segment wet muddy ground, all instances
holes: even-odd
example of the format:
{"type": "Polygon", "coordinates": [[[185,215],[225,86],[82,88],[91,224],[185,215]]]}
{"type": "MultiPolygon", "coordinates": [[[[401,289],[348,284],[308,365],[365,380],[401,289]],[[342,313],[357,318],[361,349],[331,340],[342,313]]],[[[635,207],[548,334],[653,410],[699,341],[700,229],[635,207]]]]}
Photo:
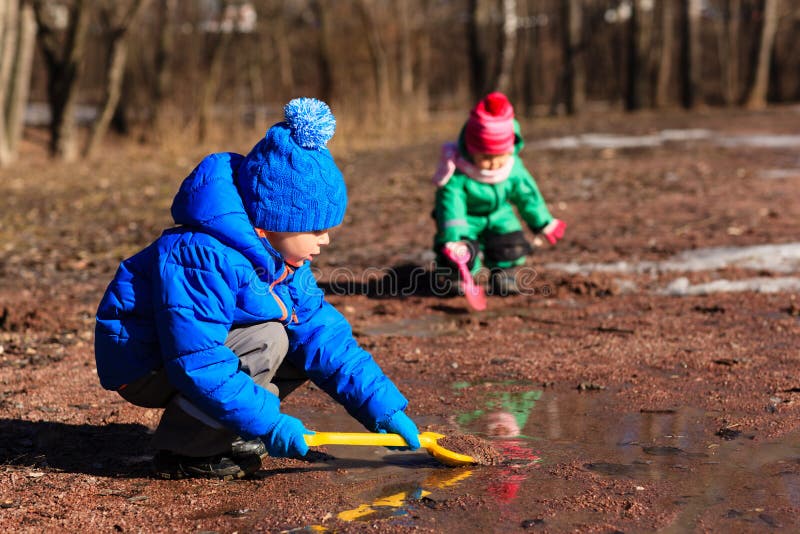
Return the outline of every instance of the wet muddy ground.
{"type": "MultiPolygon", "coordinates": [[[[800,305],[796,297],[800,227],[800,108],[781,108],[762,113],[709,113],[586,117],[579,120],[540,120],[522,125],[530,144],[523,154],[555,216],[568,221],[567,238],[556,247],[539,246],[527,263],[526,295],[490,298],[486,312],[471,312],[463,298],[439,298],[429,288],[432,188],[428,183],[440,140],[421,134],[416,144],[342,154],[332,147],[348,182],[351,200],[346,222],[315,266],[331,301],[350,319],[357,337],[411,401],[409,412],[422,428],[447,426],[489,441],[505,458],[496,466],[446,468],[425,453],[329,445],[303,461],[267,459],[257,476],[237,482],[156,480],[150,476],[148,436],[160,412],[133,407],[99,386],[92,360],[93,311],[119,262],[156,237],[169,223],[169,205],[180,181],[202,155],[115,147],[97,163],[53,166],[34,145],[18,166],[0,172],[0,528],[4,531],[379,531],[613,532],[711,530],[754,532],[794,530],[800,513],[800,362],[797,357],[800,305]]],[[[284,402],[284,409],[317,430],[363,431],[317,388],[304,386],[284,402]]],[[[247,151],[249,142],[223,148],[247,151]]]]}

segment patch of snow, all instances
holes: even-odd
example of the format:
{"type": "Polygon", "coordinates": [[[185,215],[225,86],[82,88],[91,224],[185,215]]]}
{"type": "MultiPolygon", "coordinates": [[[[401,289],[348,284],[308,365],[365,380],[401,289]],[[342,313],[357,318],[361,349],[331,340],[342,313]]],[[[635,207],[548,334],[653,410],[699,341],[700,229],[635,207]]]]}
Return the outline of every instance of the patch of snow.
{"type": "Polygon", "coordinates": [[[800,277],[780,277],[776,278],[760,277],[738,280],[729,280],[723,279],[701,284],[692,285],[687,278],[682,277],[675,280],[657,292],[666,295],[680,296],[703,295],[724,292],[728,293],[750,291],[761,293],[772,293],[796,291],[800,290],[800,277]]]}
{"type": "Polygon", "coordinates": [[[635,274],[640,273],[679,272],[694,272],[714,270],[732,266],[755,270],[766,270],[778,272],[791,272],[800,271],[800,243],[788,243],[784,244],[773,244],[744,247],[716,247],[684,251],[666,260],[658,262],[651,261],[633,262],[623,261],[608,263],[552,263],[545,265],[549,269],[575,274],[589,274],[594,272],[635,274]]]}
{"type": "Polygon", "coordinates": [[[741,147],[778,148],[789,148],[800,147],[800,135],[737,135],[733,136],[721,136],[716,140],[717,144],[727,147],[741,147]]]}
{"type": "Polygon", "coordinates": [[[761,178],[770,179],[780,179],[793,178],[800,177],[800,169],[766,169],[758,172],[758,176],[761,178]]]}
{"type": "Polygon", "coordinates": [[[729,135],[721,134],[705,129],[666,129],[654,134],[640,135],[621,135],[602,133],[589,133],[576,136],[568,136],[543,140],[530,143],[534,148],[565,150],[582,148],[605,149],[646,148],[658,147],[670,142],[683,142],[707,140],[721,146],[730,148],[743,147],[770,148],[791,148],[800,147],[800,135],[786,134],[745,134],[729,135]]]}

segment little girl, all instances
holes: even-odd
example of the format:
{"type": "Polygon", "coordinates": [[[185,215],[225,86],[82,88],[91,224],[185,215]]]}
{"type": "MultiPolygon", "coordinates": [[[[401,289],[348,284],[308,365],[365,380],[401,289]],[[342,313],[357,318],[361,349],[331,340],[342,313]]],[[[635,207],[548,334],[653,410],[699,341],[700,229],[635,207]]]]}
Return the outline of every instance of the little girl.
{"type": "Polygon", "coordinates": [[[456,143],[447,143],[442,148],[442,157],[433,179],[438,188],[434,214],[438,226],[433,246],[437,256],[437,274],[453,279],[458,278],[457,270],[442,252],[443,248],[466,244],[471,253],[470,268],[474,275],[481,269],[481,260],[491,270],[490,287],[493,294],[504,295],[520,293],[523,289],[517,284],[516,271],[532,249],[524,236],[520,222],[511,206],[516,206],[525,222],[534,232],[541,233],[552,245],[564,236],[566,224],[551,215],[535,181],[518,156],[524,145],[512,106],[505,95],[495,92],[487,95],[472,109],[456,143]]]}

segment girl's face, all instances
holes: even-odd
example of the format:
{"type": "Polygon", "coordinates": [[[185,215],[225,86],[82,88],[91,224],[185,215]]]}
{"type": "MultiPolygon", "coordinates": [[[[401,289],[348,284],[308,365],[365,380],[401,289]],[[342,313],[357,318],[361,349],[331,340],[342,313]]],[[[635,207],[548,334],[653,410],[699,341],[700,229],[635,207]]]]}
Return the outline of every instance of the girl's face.
{"type": "Polygon", "coordinates": [[[471,154],[476,166],[481,170],[496,170],[502,168],[508,161],[512,154],[513,153],[494,154],[478,153],[477,152],[471,154]]]}
{"type": "Polygon", "coordinates": [[[270,243],[282,256],[285,261],[290,265],[295,267],[299,267],[306,261],[311,261],[313,256],[318,255],[321,251],[321,247],[330,244],[329,229],[313,232],[273,232],[257,229],[258,236],[267,238],[270,243]]]}

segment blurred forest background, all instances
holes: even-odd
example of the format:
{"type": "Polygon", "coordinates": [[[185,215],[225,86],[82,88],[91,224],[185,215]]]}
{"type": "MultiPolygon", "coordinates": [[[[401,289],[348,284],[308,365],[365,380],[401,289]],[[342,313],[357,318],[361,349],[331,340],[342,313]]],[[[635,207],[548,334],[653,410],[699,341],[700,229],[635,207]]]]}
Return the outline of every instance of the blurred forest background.
{"type": "Polygon", "coordinates": [[[0,166],[16,160],[25,126],[44,131],[51,156],[65,161],[91,157],[110,133],[123,140],[156,143],[180,134],[201,142],[225,129],[264,129],[280,117],[282,104],[296,96],[314,96],[329,102],[337,116],[367,132],[389,132],[424,126],[438,112],[466,112],[480,96],[494,89],[508,93],[519,115],[530,117],[602,110],[718,106],[761,108],[770,103],[800,101],[800,2],[789,0],[89,0],[0,0],[0,166]]]}

